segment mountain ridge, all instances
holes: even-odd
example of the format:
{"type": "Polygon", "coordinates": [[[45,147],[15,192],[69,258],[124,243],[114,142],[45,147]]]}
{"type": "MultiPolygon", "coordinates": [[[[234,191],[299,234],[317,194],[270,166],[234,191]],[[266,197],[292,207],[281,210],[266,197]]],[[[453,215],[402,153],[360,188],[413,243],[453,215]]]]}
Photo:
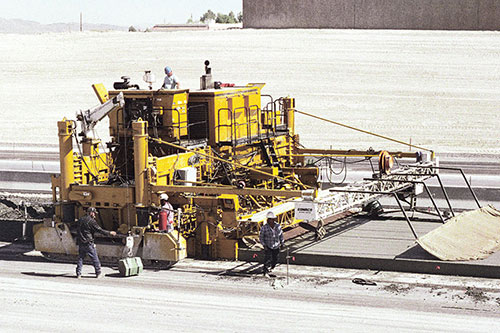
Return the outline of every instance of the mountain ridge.
{"type": "MultiPolygon", "coordinates": [[[[6,19],[0,17],[0,33],[36,34],[38,33],[61,32],[76,32],[80,31],[80,24],[75,22],[67,23],[61,23],[43,24],[35,21],[20,19],[6,19]]],[[[107,31],[111,30],[116,31],[128,31],[128,27],[106,24],[83,23],[83,31],[107,31]]]]}

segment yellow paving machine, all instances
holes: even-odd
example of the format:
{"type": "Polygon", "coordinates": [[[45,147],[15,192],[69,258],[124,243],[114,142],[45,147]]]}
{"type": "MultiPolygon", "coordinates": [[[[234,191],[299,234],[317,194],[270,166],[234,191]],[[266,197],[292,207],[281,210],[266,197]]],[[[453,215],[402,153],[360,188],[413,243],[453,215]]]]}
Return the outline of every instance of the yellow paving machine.
{"type": "Polygon", "coordinates": [[[75,224],[89,206],[96,207],[99,213],[97,220],[103,228],[116,231],[124,237],[98,237],[95,243],[103,260],[116,260],[129,256],[140,256],[145,264],[172,264],[186,257],[237,259],[239,247],[255,242],[267,212],[274,211],[283,229],[291,230],[300,223],[321,220],[355,207],[371,204],[381,195],[396,195],[398,204],[403,197],[412,197],[419,193],[419,183],[435,174],[434,153],[306,149],[301,146],[295,130],[295,118],[298,113],[317,118],[296,109],[294,97],[276,98],[261,94],[264,84],[258,83],[237,86],[214,81],[207,61],[199,90],[177,89],[141,89],[126,77],[114,84],[114,90],[107,91],[101,84],[93,86],[101,105],[79,113],[75,120],[64,119],[58,122],[60,158],[60,175],[51,177],[55,216],[34,229],[35,248],[53,259],[76,256],[75,224]],[[324,190],[319,180],[321,168],[307,161],[316,158],[329,158],[333,156],[379,158],[379,167],[375,178],[358,183],[324,190]],[[166,193],[175,211],[174,229],[170,232],[160,230],[155,212],[159,209],[159,195],[166,193]],[[109,121],[110,142],[104,143],[93,135],[94,126],[106,116],[109,121]],[[412,165],[391,169],[394,157],[413,158],[412,165]]]}

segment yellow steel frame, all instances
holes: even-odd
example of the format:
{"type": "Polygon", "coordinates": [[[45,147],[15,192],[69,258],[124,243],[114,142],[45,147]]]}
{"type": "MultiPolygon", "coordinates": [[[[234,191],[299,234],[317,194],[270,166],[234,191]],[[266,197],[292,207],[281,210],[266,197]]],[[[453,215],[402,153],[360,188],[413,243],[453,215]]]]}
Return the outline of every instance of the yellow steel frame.
{"type": "MultiPolygon", "coordinates": [[[[168,193],[172,203],[183,207],[184,214],[179,222],[177,240],[158,236],[148,236],[148,257],[164,260],[177,260],[184,255],[176,250],[171,256],[165,254],[165,248],[182,247],[182,235],[194,235],[187,242],[189,254],[199,254],[206,245],[215,257],[232,259],[237,258],[238,238],[257,233],[263,221],[252,221],[248,219],[258,211],[283,206],[278,217],[282,226],[290,226],[299,221],[293,218],[293,210],[285,201],[302,195],[301,189],[317,188],[318,168],[292,167],[306,153],[296,149],[298,138],[294,132],[295,99],[283,98],[279,109],[274,110],[275,114],[263,113],[261,109],[261,89],[264,84],[250,84],[245,87],[226,89],[190,92],[189,103],[206,103],[208,115],[208,147],[193,149],[175,143],[187,135],[187,110],[188,90],[148,91],[130,90],[106,92],[101,84],[93,87],[101,103],[123,91],[125,99],[152,100],[153,112],[163,118],[162,126],[155,129],[159,137],[152,138],[149,134],[151,126],[146,120],[133,121],[130,129],[126,127],[123,109],[118,109],[109,113],[110,133],[115,143],[120,142],[123,137],[133,139],[134,171],[135,185],[122,187],[94,184],[94,177],[97,183],[106,181],[115,164],[110,154],[99,153],[99,141],[84,140],[81,154],[73,154],[71,139],[75,129],[74,123],[65,119],[58,123],[61,160],[61,177],[53,177],[54,201],[80,203],[81,207],[93,206],[104,209],[106,218],[114,221],[105,223],[107,227],[113,227],[116,222],[125,233],[135,227],[144,236],[144,228],[137,226],[136,213],[144,209],[157,206],[159,193],[168,193]],[[258,186],[242,188],[192,181],[191,187],[174,181],[175,170],[189,166],[197,167],[198,179],[208,179],[215,172],[214,161],[227,163],[239,174],[248,176],[258,186]],[[280,166],[263,167],[260,147],[249,145],[246,139],[257,140],[263,132],[271,133],[269,142],[280,166]],[[148,147],[151,143],[161,144],[178,153],[160,157],[151,156],[148,147]],[[274,125],[285,126],[288,131],[278,136],[274,125]],[[285,185],[280,189],[273,189],[274,180],[281,180],[285,185]],[[191,157],[198,156],[196,165],[190,165],[191,157]],[[56,187],[61,194],[56,198],[56,187]]],[[[77,216],[84,211],[79,207],[77,216]]]]}

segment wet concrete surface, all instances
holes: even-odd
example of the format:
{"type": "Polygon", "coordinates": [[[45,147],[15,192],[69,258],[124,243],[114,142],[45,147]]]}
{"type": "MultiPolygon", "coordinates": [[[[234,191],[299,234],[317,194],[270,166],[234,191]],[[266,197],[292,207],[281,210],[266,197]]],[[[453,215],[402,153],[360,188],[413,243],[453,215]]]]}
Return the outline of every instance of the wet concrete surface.
{"type": "MultiPolygon", "coordinates": [[[[462,261],[443,261],[436,258],[422,249],[417,243],[408,223],[401,212],[394,212],[375,219],[363,215],[357,216],[352,216],[339,220],[325,226],[326,234],[322,240],[316,240],[314,233],[309,233],[287,241],[288,253],[288,260],[298,264],[345,268],[422,273],[446,275],[472,276],[494,278],[500,278],[500,252],[494,253],[484,260],[462,261]]],[[[438,218],[421,214],[410,214],[410,223],[417,235],[421,236],[442,225],[438,218]]],[[[242,249],[240,255],[241,260],[259,261],[263,255],[260,250],[242,249]]],[[[286,263],[286,256],[282,256],[281,262],[286,263]]]]}

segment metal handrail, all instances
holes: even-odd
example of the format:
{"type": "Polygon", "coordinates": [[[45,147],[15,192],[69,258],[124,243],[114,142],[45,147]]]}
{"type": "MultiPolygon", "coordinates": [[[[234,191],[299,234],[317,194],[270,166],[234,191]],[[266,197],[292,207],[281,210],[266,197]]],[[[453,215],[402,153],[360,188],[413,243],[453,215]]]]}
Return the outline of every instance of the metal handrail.
{"type": "Polygon", "coordinates": [[[256,105],[252,105],[248,107],[239,107],[232,110],[228,108],[222,108],[218,109],[218,114],[219,124],[216,126],[219,140],[220,142],[224,142],[220,139],[221,135],[221,128],[228,127],[230,128],[230,141],[232,145],[235,145],[238,139],[238,131],[240,127],[245,126],[247,127],[247,143],[254,143],[252,128],[252,124],[257,124],[257,139],[255,140],[260,140],[261,136],[260,115],[261,109],[256,105]],[[243,110],[245,114],[245,122],[239,123],[233,114],[238,110],[243,110]],[[230,124],[224,124],[220,123],[220,119],[221,111],[227,111],[229,116],[230,124]],[[252,110],[257,110],[257,119],[252,119],[251,114],[252,110]]]}
{"type": "Polygon", "coordinates": [[[274,100],[272,96],[270,95],[265,95],[261,94],[261,98],[264,97],[271,99],[269,100],[271,101],[266,104],[266,109],[267,107],[267,105],[272,104],[274,104],[274,100]]]}
{"type": "Polygon", "coordinates": [[[261,126],[260,122],[261,116],[261,110],[258,105],[252,105],[248,107],[248,110],[249,116],[246,118],[251,120],[248,122],[249,128],[248,134],[249,132],[250,134],[250,143],[253,143],[251,132],[251,127],[254,122],[257,126],[257,141],[261,139],[261,126]],[[251,119],[251,114],[252,108],[255,108],[257,115],[256,119],[252,120],[251,119]]]}
{"type": "Polygon", "coordinates": [[[422,184],[434,207],[442,223],[444,224],[445,222],[438,208],[436,203],[424,181],[412,180],[403,180],[393,179],[373,178],[364,178],[364,180],[375,181],[379,181],[396,182],[414,184],[422,184]]]}
{"type": "MultiPolygon", "coordinates": [[[[280,125],[286,125],[286,120],[288,115],[288,111],[284,107],[283,98],[279,98],[267,104],[265,108],[261,111],[264,111],[266,115],[266,120],[271,119],[271,127],[273,135],[276,135],[276,131],[278,128],[278,117],[280,125]],[[281,112],[278,116],[278,109],[281,112]],[[270,109],[269,107],[270,103],[272,105],[270,109]]],[[[268,130],[269,133],[269,127],[268,130]]]]}
{"type": "Polygon", "coordinates": [[[274,116],[275,112],[274,110],[264,109],[262,109],[263,114],[265,115],[266,125],[265,129],[267,134],[267,137],[270,137],[269,133],[271,132],[273,135],[274,137],[275,135],[274,116]],[[267,123],[270,121],[268,120],[271,120],[271,124],[267,123]]]}
{"type": "Polygon", "coordinates": [[[388,195],[392,195],[395,199],[398,205],[406,220],[409,227],[415,238],[415,239],[419,239],[416,232],[412,225],[410,220],[403,207],[398,197],[397,198],[397,193],[396,191],[392,192],[374,191],[357,190],[339,189],[330,189],[330,191],[338,192],[355,193],[373,194],[388,195]]]}
{"type": "Polygon", "coordinates": [[[225,127],[229,127],[230,129],[230,134],[231,144],[234,144],[233,137],[232,129],[233,117],[231,109],[227,108],[221,108],[216,112],[218,112],[217,116],[218,116],[217,120],[218,125],[216,127],[218,136],[218,140],[219,142],[223,142],[221,139],[221,131],[220,133],[221,128],[225,127]],[[228,116],[229,114],[228,120],[230,117],[230,124],[221,124],[220,119],[221,119],[220,115],[222,110],[228,111],[228,116]]]}
{"type": "MultiPolygon", "coordinates": [[[[163,110],[172,111],[172,114],[174,114],[174,110],[177,114],[177,123],[176,121],[177,126],[176,127],[173,123],[172,126],[172,128],[177,128],[179,136],[179,142],[181,138],[181,129],[187,128],[189,124],[188,120],[181,122],[180,117],[180,111],[176,109],[165,109],[163,110]],[[186,125],[181,127],[181,124],[184,124],[186,125]]],[[[164,114],[165,116],[165,113],[164,114]]]]}
{"type": "MultiPolygon", "coordinates": [[[[440,177],[439,174],[434,173],[432,174],[425,174],[421,173],[423,174],[414,174],[412,175],[419,176],[424,176],[437,177],[439,183],[445,199],[452,215],[455,216],[455,213],[452,207],[449,197],[440,177]]],[[[404,175],[406,174],[396,173],[390,173],[393,175],[404,175]]]]}
{"type": "Polygon", "coordinates": [[[249,119],[248,114],[248,110],[247,108],[243,106],[244,107],[240,107],[233,109],[233,111],[235,114],[237,110],[241,110],[242,109],[244,111],[247,122],[241,123],[237,123],[236,118],[233,118],[234,132],[235,141],[239,140],[238,139],[237,131],[243,126],[247,126],[247,140],[248,138],[248,121],[249,119]]]}
{"type": "MultiPolygon", "coordinates": [[[[432,169],[437,169],[455,171],[460,171],[464,180],[475,201],[478,206],[478,208],[481,208],[481,206],[475,193],[472,188],[470,184],[467,180],[465,174],[461,168],[444,167],[432,166],[421,167],[423,168],[432,169]]],[[[415,167],[410,165],[407,167],[415,167]]]]}
{"type": "Polygon", "coordinates": [[[265,131],[267,137],[276,136],[276,132],[278,127],[278,123],[286,126],[286,120],[289,112],[284,108],[283,97],[275,100],[269,95],[261,95],[261,97],[268,97],[270,100],[263,109],[256,105],[239,107],[234,109],[226,108],[221,108],[217,110],[217,114],[219,121],[215,128],[216,130],[219,142],[230,142],[233,146],[239,141],[238,132],[241,126],[247,126],[246,142],[250,144],[263,139],[263,132],[265,131]],[[235,112],[239,110],[243,110],[245,117],[245,122],[239,123],[235,117],[235,112]],[[221,140],[221,128],[229,128],[229,140],[221,140]],[[227,122],[224,124],[220,122],[222,112],[227,112],[227,122]],[[252,119],[251,114],[253,110],[257,110],[257,119],[252,119]],[[257,126],[257,133],[253,132],[252,127],[255,123],[257,126]],[[278,116],[278,109],[280,113],[278,116]],[[256,140],[254,138],[256,134],[256,140]]]}

